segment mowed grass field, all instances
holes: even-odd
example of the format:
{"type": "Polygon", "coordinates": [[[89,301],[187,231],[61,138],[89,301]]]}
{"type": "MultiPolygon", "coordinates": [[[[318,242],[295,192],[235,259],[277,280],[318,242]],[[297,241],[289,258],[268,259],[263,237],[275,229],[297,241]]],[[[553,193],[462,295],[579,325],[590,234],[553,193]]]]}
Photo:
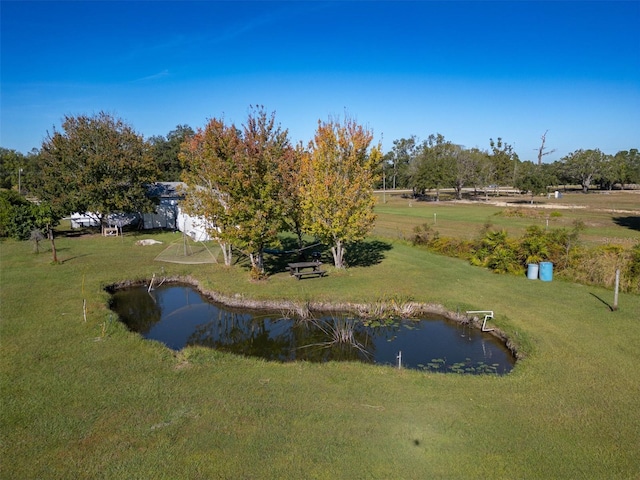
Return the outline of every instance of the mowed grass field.
{"type": "Polygon", "coordinates": [[[443,236],[468,239],[475,238],[485,224],[489,223],[495,228],[504,228],[513,236],[520,236],[530,224],[543,227],[571,229],[577,220],[585,224],[580,239],[588,245],[611,243],[629,246],[637,242],[640,235],[640,190],[604,192],[595,191],[585,195],[576,191],[564,192],[561,198],[542,196],[535,197],[533,205],[530,204],[530,196],[489,195],[488,200],[470,203],[443,201],[419,201],[397,193],[378,194],[376,234],[398,238],[410,238],[415,227],[426,223],[443,236]]]}
{"type": "MultiPolygon", "coordinates": [[[[285,272],[275,273],[265,282],[251,282],[245,268],[155,262],[154,258],[180,236],[172,233],[105,238],[96,236],[58,238],[60,265],[50,265],[50,253],[33,254],[30,243],[0,242],[0,382],[2,402],[0,412],[0,478],[168,478],[218,478],[509,479],[631,479],[640,478],[640,370],[640,295],[620,295],[618,311],[612,312],[613,291],[561,281],[543,282],[501,275],[410,246],[398,236],[414,222],[432,221],[435,207],[437,230],[475,233],[500,206],[408,204],[399,197],[378,206],[377,241],[386,243],[378,263],[341,272],[330,269],[326,278],[296,281],[285,272]],[[394,298],[441,304],[450,310],[493,309],[496,313],[495,325],[507,333],[525,356],[510,374],[502,377],[429,373],[352,363],[280,364],[193,347],[176,353],[127,331],[107,308],[106,285],[125,280],[148,279],[189,274],[203,287],[234,298],[364,303],[394,298]],[[134,243],[141,238],[154,238],[165,243],[141,248],[134,243]]],[[[638,230],[604,219],[606,237],[637,240],[638,230]]],[[[492,216],[513,232],[526,228],[527,218],[492,216]]]]}

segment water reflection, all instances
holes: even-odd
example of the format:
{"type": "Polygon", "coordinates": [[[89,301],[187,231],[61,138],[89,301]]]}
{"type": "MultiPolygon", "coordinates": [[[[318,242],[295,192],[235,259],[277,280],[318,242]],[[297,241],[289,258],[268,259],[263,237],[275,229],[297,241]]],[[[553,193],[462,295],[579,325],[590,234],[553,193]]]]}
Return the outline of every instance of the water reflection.
{"type": "Polygon", "coordinates": [[[506,373],[513,368],[514,357],[497,339],[476,329],[439,318],[418,321],[402,320],[366,324],[358,319],[347,316],[326,315],[313,319],[288,319],[275,312],[242,311],[210,303],[191,287],[180,285],[165,285],[149,293],[144,287],[121,290],[113,294],[111,306],[128,328],[150,339],[161,341],[172,349],[179,350],[188,345],[201,345],[232,353],[283,362],[298,360],[317,362],[355,360],[397,366],[401,351],[402,367],[464,373],[506,373]]]}

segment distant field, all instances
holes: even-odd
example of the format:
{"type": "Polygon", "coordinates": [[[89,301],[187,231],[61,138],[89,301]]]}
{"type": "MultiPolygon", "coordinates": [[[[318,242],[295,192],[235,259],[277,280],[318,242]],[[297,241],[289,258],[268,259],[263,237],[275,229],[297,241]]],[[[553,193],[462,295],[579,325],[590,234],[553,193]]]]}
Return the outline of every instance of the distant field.
{"type": "Polygon", "coordinates": [[[530,224],[553,228],[571,228],[574,221],[579,220],[586,226],[580,237],[587,244],[617,243],[630,246],[640,239],[640,189],[632,191],[592,192],[588,194],[573,192],[563,193],[562,198],[534,197],[534,204],[530,206],[530,196],[489,196],[489,201],[417,201],[404,194],[386,192],[383,199],[383,193],[377,193],[378,203],[376,207],[377,218],[375,234],[395,238],[409,238],[415,226],[427,223],[444,236],[467,239],[475,238],[487,221],[497,228],[504,228],[512,235],[519,237],[530,224]]]}

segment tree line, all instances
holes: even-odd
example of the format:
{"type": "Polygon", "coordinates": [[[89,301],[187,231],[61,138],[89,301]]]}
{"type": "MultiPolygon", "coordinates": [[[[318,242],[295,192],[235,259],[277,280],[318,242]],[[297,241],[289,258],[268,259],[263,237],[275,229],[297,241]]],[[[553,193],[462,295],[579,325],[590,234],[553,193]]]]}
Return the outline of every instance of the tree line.
{"type": "Polygon", "coordinates": [[[535,195],[544,192],[550,185],[579,185],[586,194],[594,185],[602,189],[623,188],[631,184],[640,184],[640,154],[637,148],[620,151],[613,155],[606,154],[597,149],[577,150],[552,163],[542,163],[542,157],[552,152],[545,152],[546,131],[538,154],[538,162],[521,161],[512,146],[499,137],[495,140],[489,139],[489,149],[467,148],[449,141],[440,134],[429,135],[426,140],[420,142],[416,136],[394,140],[391,150],[384,155],[384,188],[412,189],[416,196],[433,189],[438,198],[440,189],[454,189],[457,200],[461,199],[464,187],[486,190],[490,186],[509,186],[535,195]]]}
{"type": "MultiPolygon", "coordinates": [[[[246,254],[251,260],[253,274],[258,277],[264,274],[264,249],[279,244],[278,233],[285,230],[295,232],[302,248],[303,234],[308,234],[331,246],[335,267],[344,268],[345,244],[363,239],[373,226],[374,187],[382,160],[381,147],[373,144],[373,133],[349,117],[319,121],[314,137],[307,145],[293,145],[286,130],[276,122],[275,113],[268,114],[263,107],[252,107],[243,125],[228,124],[222,119],[211,119],[203,129],[180,126],[166,138],[156,137],[146,141],[122,120],[102,112],[96,115],[65,116],[60,129],[48,134],[39,152],[11,161],[24,161],[20,167],[25,180],[19,191],[5,190],[0,197],[2,210],[8,212],[0,222],[0,233],[25,238],[28,228],[47,230],[56,262],[53,228],[61,218],[74,212],[92,212],[103,224],[109,214],[120,212],[149,212],[155,208],[146,188],[153,182],[163,180],[182,180],[186,183],[184,204],[185,211],[201,218],[209,234],[219,242],[227,265],[231,264],[232,247],[246,254]],[[37,200],[31,213],[21,194],[28,191],[37,200]],[[37,221],[34,214],[36,206],[46,208],[47,221],[37,221]],[[17,216],[20,209],[25,209],[26,215],[17,216]]],[[[11,175],[5,186],[12,187],[11,175]]]]}
{"type": "Polygon", "coordinates": [[[345,244],[363,239],[373,226],[374,187],[411,189],[416,197],[431,189],[438,199],[441,189],[453,189],[459,200],[465,188],[484,189],[497,185],[509,186],[538,195],[550,185],[577,184],[587,193],[594,184],[603,189],[640,183],[640,156],[636,148],[608,155],[598,150],[577,150],[552,163],[542,164],[542,157],[550,153],[545,147],[546,131],[538,155],[538,163],[520,160],[513,147],[501,138],[489,139],[489,149],[466,148],[434,133],[421,142],[416,136],[395,140],[390,151],[383,155],[380,144],[373,144],[373,133],[348,116],[319,121],[313,138],[307,143],[292,144],[287,131],[262,107],[251,107],[243,125],[225,123],[224,118],[212,118],[203,128],[193,129],[187,125],[179,125],[167,135],[145,139],[123,120],[103,112],[92,115],[65,115],[60,128],[48,133],[41,146],[26,155],[0,147],[0,235],[28,239],[38,229],[50,238],[55,261],[54,226],[65,216],[75,212],[93,212],[101,222],[114,212],[150,212],[155,206],[147,194],[148,185],[157,181],[182,181],[186,182],[184,208],[190,213],[202,218],[212,238],[220,243],[226,265],[231,263],[232,247],[247,254],[257,277],[264,273],[264,249],[277,244],[279,231],[294,232],[301,248],[304,233],[330,245],[335,267],[344,268],[345,244]],[[35,202],[24,199],[30,194],[35,202]]]}

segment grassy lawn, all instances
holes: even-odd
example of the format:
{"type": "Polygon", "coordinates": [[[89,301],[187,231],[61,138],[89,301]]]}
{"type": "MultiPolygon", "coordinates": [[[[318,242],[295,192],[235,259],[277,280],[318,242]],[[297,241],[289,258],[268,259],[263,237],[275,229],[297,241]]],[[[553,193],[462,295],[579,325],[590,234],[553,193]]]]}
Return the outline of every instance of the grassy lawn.
{"type": "Polygon", "coordinates": [[[640,191],[611,192],[582,194],[578,192],[565,193],[561,199],[542,197],[535,197],[533,208],[529,205],[529,196],[516,197],[512,196],[490,197],[487,203],[481,202],[466,204],[451,202],[417,201],[398,194],[386,194],[383,201],[382,195],[378,195],[376,234],[393,238],[410,238],[414,227],[426,223],[431,226],[443,236],[470,239],[475,238],[485,223],[490,223],[496,228],[505,228],[512,236],[520,236],[529,225],[538,225],[542,227],[571,229],[575,220],[583,222],[585,228],[581,235],[581,240],[588,244],[617,243],[629,246],[638,241],[640,226],[640,191]]]}
{"type": "MultiPolygon", "coordinates": [[[[58,239],[60,265],[51,265],[49,253],[34,255],[30,243],[0,242],[0,329],[1,445],[0,478],[203,478],[373,478],[442,479],[513,478],[639,478],[640,415],[638,389],[640,382],[640,295],[620,295],[618,312],[610,312],[614,292],[561,281],[543,282],[497,274],[412,247],[395,238],[412,224],[436,219],[439,231],[476,232],[489,217],[515,230],[525,228],[529,219],[492,215],[504,208],[489,206],[404,205],[406,198],[379,205],[378,235],[387,245],[378,264],[337,272],[330,268],[326,278],[296,281],[283,271],[260,283],[250,282],[246,270],[215,265],[185,265],[155,262],[154,258],[177,236],[170,233],[119,238],[85,237],[58,239]],[[128,332],[107,308],[106,285],[128,279],[148,279],[155,275],[192,275],[204,287],[235,298],[340,302],[373,302],[392,297],[442,304],[451,310],[495,309],[495,324],[510,335],[526,356],[507,377],[427,373],[352,363],[278,364],[190,347],[178,353],[128,332]],[[139,238],[156,238],[165,244],[143,247],[134,245],[139,238]],[[87,320],[83,316],[83,299],[87,302],[87,320]]],[[[638,231],[607,221],[603,231],[611,238],[638,238],[638,231]]]]}

